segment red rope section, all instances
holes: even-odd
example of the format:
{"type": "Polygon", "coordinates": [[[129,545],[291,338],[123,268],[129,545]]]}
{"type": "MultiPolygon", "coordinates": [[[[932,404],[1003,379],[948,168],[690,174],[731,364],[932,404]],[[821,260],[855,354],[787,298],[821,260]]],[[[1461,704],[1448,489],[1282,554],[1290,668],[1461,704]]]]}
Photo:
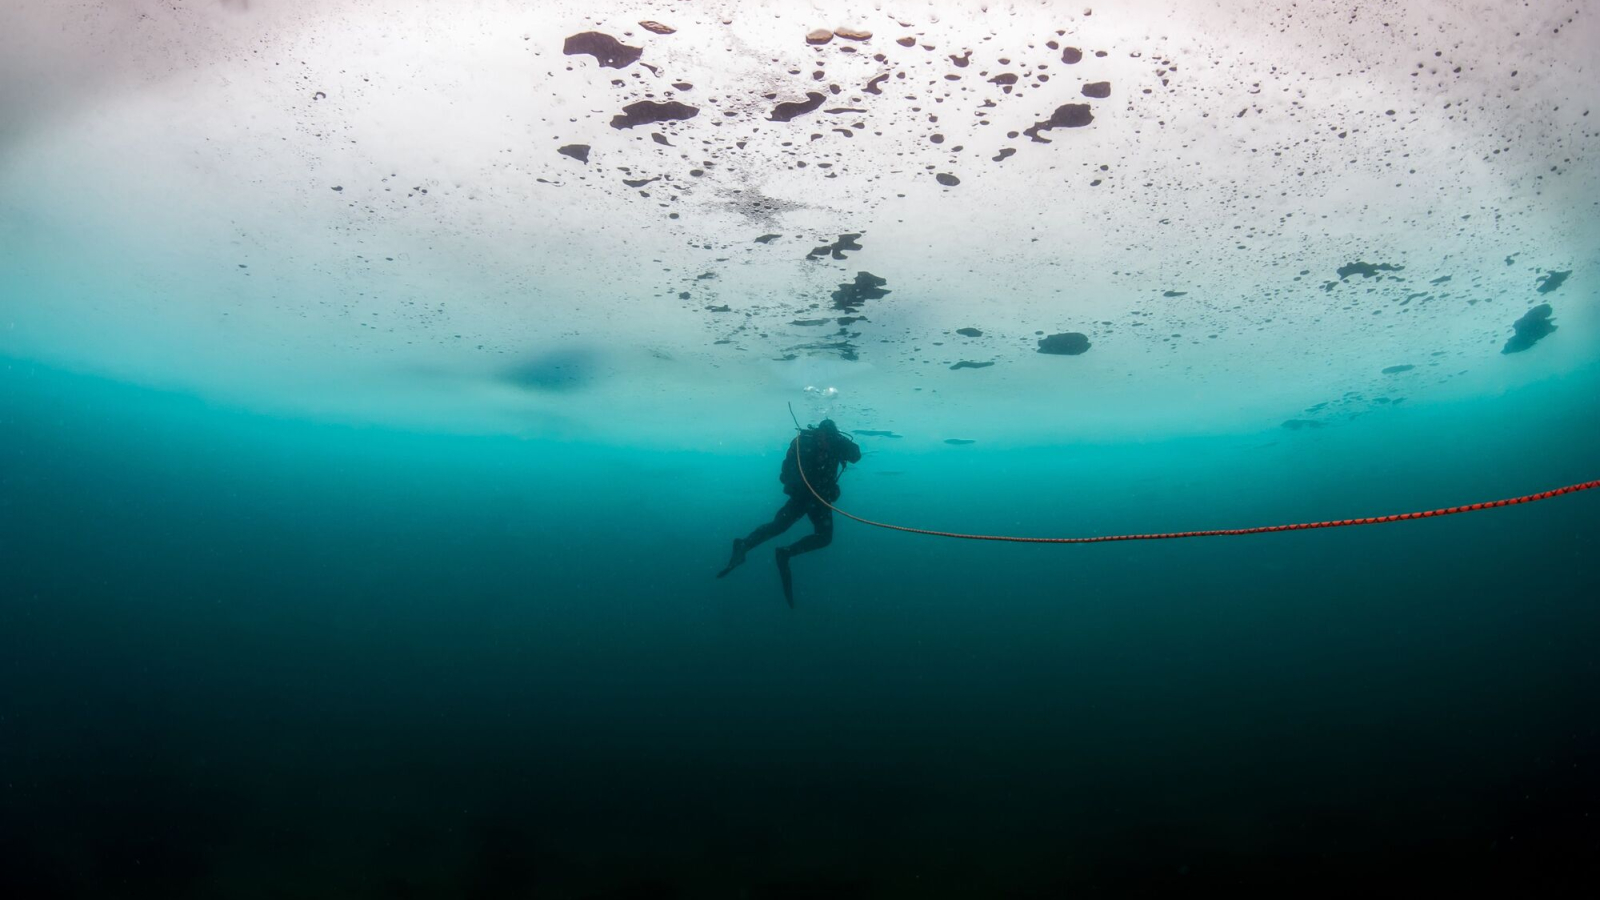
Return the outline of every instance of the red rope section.
{"type": "Polygon", "coordinates": [[[916,528],[874,521],[840,510],[816,493],[804,472],[796,445],[796,465],[807,488],[818,501],[843,516],[870,526],[910,533],[969,540],[1027,543],[1071,544],[1243,535],[1379,524],[1452,515],[1540,501],[1600,487],[1600,480],[1587,481],[1537,493],[1517,497],[1425,511],[1371,517],[1237,528],[1137,534],[1127,534],[1081,537],[1037,537],[971,534],[916,528]]]}

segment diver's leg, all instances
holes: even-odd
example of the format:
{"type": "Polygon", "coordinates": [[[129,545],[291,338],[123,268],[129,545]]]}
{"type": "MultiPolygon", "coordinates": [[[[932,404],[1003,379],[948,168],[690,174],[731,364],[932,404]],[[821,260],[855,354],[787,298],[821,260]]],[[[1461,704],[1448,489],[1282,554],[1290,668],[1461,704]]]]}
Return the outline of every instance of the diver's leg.
{"type": "Polygon", "coordinates": [[[734,539],[730,561],[717,577],[721,578],[743,563],[748,550],[785,531],[790,527],[806,512],[806,502],[798,496],[792,496],[775,515],[772,521],[759,526],[746,537],[734,539]]]}
{"type": "Polygon", "coordinates": [[[791,556],[822,549],[831,543],[833,532],[833,523],[832,512],[829,508],[818,503],[814,503],[806,510],[815,531],[785,548],[786,554],[791,556]]]}
{"type": "Polygon", "coordinates": [[[776,548],[775,555],[785,599],[790,607],[794,607],[792,579],[789,563],[792,556],[820,549],[831,543],[833,526],[831,510],[827,506],[813,502],[807,504],[806,513],[813,524],[814,532],[789,546],[776,548]]]}
{"type": "Polygon", "coordinates": [[[791,497],[777,512],[772,521],[758,527],[742,540],[746,551],[787,530],[806,512],[808,498],[797,495],[791,497]]]}

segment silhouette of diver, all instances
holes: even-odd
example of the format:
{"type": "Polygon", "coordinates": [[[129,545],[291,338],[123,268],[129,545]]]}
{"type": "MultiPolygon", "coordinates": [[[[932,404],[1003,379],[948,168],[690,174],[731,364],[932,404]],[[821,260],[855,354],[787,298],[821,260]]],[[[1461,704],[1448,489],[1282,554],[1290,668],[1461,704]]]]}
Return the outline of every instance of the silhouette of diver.
{"type": "Polygon", "coordinates": [[[791,608],[794,604],[789,560],[792,556],[820,549],[831,544],[833,529],[832,509],[818,500],[818,496],[832,503],[840,497],[838,479],[844,465],[861,460],[860,446],[841,434],[832,419],[825,419],[813,428],[805,429],[790,444],[779,475],[789,499],[769,523],[759,526],[746,537],[734,539],[731,557],[727,565],[716,577],[721,578],[743,563],[749,550],[787,530],[803,515],[809,517],[815,533],[774,551],[786,601],[791,608]],[[817,495],[807,488],[807,480],[817,495]],[[803,463],[804,479],[799,471],[803,463]]]}

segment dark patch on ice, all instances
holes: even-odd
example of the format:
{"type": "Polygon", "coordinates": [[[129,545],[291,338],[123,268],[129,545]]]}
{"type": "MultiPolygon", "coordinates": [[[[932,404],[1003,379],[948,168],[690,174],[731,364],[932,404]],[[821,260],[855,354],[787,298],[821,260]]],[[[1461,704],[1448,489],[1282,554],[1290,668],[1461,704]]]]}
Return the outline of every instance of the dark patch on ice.
{"type": "Polygon", "coordinates": [[[1104,81],[1100,82],[1085,83],[1081,88],[1081,92],[1084,96],[1092,98],[1101,99],[1107,98],[1110,94],[1110,83],[1104,81]]]}
{"type": "Polygon", "coordinates": [[[622,68],[638,60],[642,54],[642,48],[625,45],[612,36],[599,32],[583,32],[566,38],[563,49],[564,55],[574,55],[587,54],[593,56],[601,67],[622,68]]]}
{"type": "Polygon", "coordinates": [[[950,445],[968,445],[976,443],[976,441],[971,439],[963,439],[951,438],[949,439],[945,439],[944,443],[950,445]]]}
{"type": "Polygon", "coordinates": [[[590,151],[590,145],[584,144],[571,144],[558,147],[558,153],[578,160],[587,164],[590,151]]]}
{"type": "Polygon", "coordinates": [[[1085,334],[1074,332],[1053,334],[1039,339],[1037,352],[1046,354],[1059,355],[1079,355],[1087,351],[1091,345],[1089,339],[1085,334]]]}
{"type": "Polygon", "coordinates": [[[968,50],[960,56],[950,55],[949,58],[954,65],[959,68],[966,68],[970,63],[970,59],[972,51],[968,50]]]}
{"type": "Polygon", "coordinates": [[[676,101],[656,102],[647,100],[625,105],[622,113],[613,117],[610,124],[613,128],[622,129],[664,121],[683,120],[695,117],[699,112],[698,108],[676,101]]]}
{"type": "Polygon", "coordinates": [[[1000,148],[996,156],[992,157],[992,161],[1000,162],[1017,152],[1014,148],[1006,148],[1000,148]]]}
{"type": "Polygon", "coordinates": [[[1063,63],[1068,64],[1075,64],[1081,61],[1083,57],[1083,53],[1081,49],[1069,46],[1064,48],[1061,57],[1063,63]]]}
{"type": "Polygon", "coordinates": [[[1541,294],[1549,293],[1560,287],[1570,275],[1571,271],[1551,271],[1539,277],[1536,291],[1541,294]]]}
{"type": "Polygon", "coordinates": [[[1444,275],[1430,281],[1430,285],[1440,285],[1451,281],[1452,275],[1444,275]]]}
{"type": "Polygon", "coordinates": [[[1357,261],[1337,268],[1337,273],[1340,279],[1343,280],[1354,274],[1360,274],[1365,278],[1374,276],[1381,272],[1395,272],[1402,271],[1404,267],[1385,263],[1375,265],[1361,261],[1357,261]]]}
{"type": "Polygon", "coordinates": [[[1032,141],[1040,143],[1052,143],[1038,135],[1042,132],[1057,128],[1072,128],[1088,126],[1094,119],[1088,104],[1063,104],[1056,109],[1049,119],[1038,122],[1023,131],[1032,141]]]}
{"type": "Polygon", "coordinates": [[[1411,364],[1402,364],[1386,367],[1382,369],[1382,374],[1397,374],[1412,370],[1416,367],[1411,364]]]}
{"type": "Polygon", "coordinates": [[[815,91],[807,93],[807,100],[780,103],[775,106],[770,116],[770,121],[787,122],[799,116],[813,111],[819,108],[826,99],[826,95],[815,91]]]}
{"type": "Polygon", "coordinates": [[[994,365],[994,361],[982,362],[975,362],[963,360],[949,367],[952,370],[986,368],[994,365]]]}
{"type": "Polygon", "coordinates": [[[1185,291],[1165,290],[1162,296],[1165,297],[1170,298],[1186,296],[1187,292],[1185,291]]]}
{"type": "Polygon", "coordinates": [[[693,83],[680,81],[672,83],[674,88],[680,91],[687,91],[693,89],[693,83]]]}
{"type": "Polygon", "coordinates": [[[652,140],[657,143],[666,146],[673,146],[665,136],[659,133],[652,133],[651,136],[652,140]]]}
{"type": "Polygon", "coordinates": [[[1315,429],[1324,427],[1325,423],[1319,421],[1304,419],[1292,419],[1283,422],[1282,427],[1286,429],[1292,430],[1315,429]]]}
{"type": "Polygon", "coordinates": [[[559,350],[531,358],[501,372],[501,378],[509,383],[526,389],[553,392],[571,391],[584,387],[595,377],[595,360],[593,354],[586,350],[559,350]]]}
{"type": "Polygon", "coordinates": [[[983,334],[981,330],[973,327],[965,327],[956,330],[956,333],[968,337],[979,337],[983,334]]]}
{"type": "Polygon", "coordinates": [[[632,188],[639,188],[649,184],[660,179],[660,175],[655,177],[640,179],[623,179],[624,184],[632,188]]]}
{"type": "Polygon", "coordinates": [[[939,184],[949,187],[960,185],[960,179],[953,174],[947,173],[937,173],[936,178],[939,184]]]}
{"type": "Polygon", "coordinates": [[[882,91],[879,86],[891,76],[887,72],[874,77],[869,81],[863,90],[867,93],[877,95],[881,95],[882,91]]]}
{"type": "Polygon", "coordinates": [[[770,234],[764,234],[754,239],[754,242],[765,244],[780,237],[780,234],[768,233],[770,234]]]}
{"type": "Polygon", "coordinates": [[[1548,304],[1541,304],[1531,309],[1514,323],[1515,335],[1503,346],[1502,355],[1525,351],[1530,348],[1541,339],[1557,329],[1550,321],[1552,307],[1548,304]]]}
{"type": "Polygon", "coordinates": [[[882,287],[887,283],[885,278],[879,277],[865,271],[859,271],[853,283],[842,283],[838,289],[832,292],[831,297],[835,308],[847,312],[856,312],[859,306],[868,300],[879,299],[891,292],[882,287]]]}
{"type": "Polygon", "coordinates": [[[864,248],[855,240],[861,237],[861,233],[852,233],[848,234],[841,234],[837,240],[832,243],[816,247],[807,254],[808,261],[831,256],[832,259],[845,260],[845,251],[859,251],[864,248]]]}
{"type": "MultiPolygon", "coordinates": [[[[794,347],[790,349],[829,352],[837,353],[843,359],[847,361],[855,361],[859,359],[857,348],[848,341],[820,341],[794,347]]],[[[794,356],[785,356],[791,360],[794,356]]]]}

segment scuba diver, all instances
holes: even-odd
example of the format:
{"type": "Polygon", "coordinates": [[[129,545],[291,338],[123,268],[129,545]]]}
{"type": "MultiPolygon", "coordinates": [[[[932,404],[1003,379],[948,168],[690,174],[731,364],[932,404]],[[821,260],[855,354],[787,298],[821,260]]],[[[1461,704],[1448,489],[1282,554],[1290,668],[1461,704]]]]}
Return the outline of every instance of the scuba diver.
{"type": "Polygon", "coordinates": [[[859,446],[840,432],[832,419],[824,419],[815,427],[802,430],[790,444],[779,475],[789,499],[769,523],[759,526],[746,537],[734,539],[730,561],[716,577],[721,578],[743,563],[749,550],[788,529],[803,515],[809,517],[815,532],[787,546],[776,547],[776,560],[786,601],[793,608],[792,584],[789,561],[792,556],[820,549],[831,543],[833,528],[832,509],[826,504],[835,502],[841,494],[837,481],[844,466],[862,459],[859,446]]]}

